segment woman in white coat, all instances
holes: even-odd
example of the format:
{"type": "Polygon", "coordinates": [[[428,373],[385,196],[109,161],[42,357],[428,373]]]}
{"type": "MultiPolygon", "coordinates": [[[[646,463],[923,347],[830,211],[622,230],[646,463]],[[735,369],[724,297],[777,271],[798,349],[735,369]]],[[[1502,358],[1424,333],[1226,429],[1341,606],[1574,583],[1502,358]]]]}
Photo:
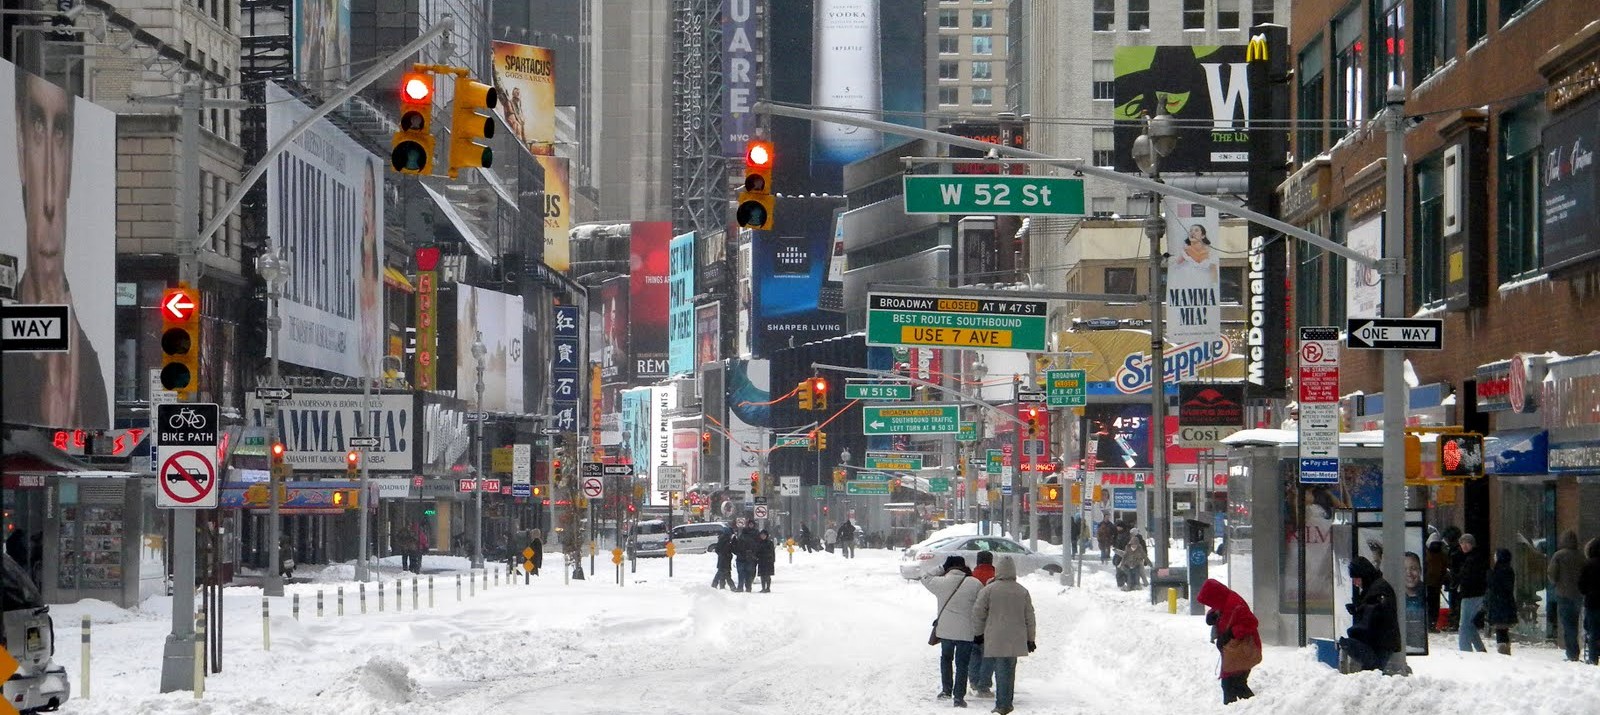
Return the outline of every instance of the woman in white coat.
{"type": "Polygon", "coordinates": [[[994,658],[996,708],[992,711],[1003,715],[1012,712],[1017,659],[1035,651],[1036,625],[1035,614],[1030,594],[1026,588],[1017,582],[1017,567],[1012,556],[997,557],[995,579],[981,590],[973,607],[972,618],[978,643],[982,643],[985,658],[994,658]]]}
{"type": "Polygon", "coordinates": [[[973,619],[973,608],[982,587],[982,582],[973,577],[963,558],[953,554],[945,560],[941,574],[923,576],[921,584],[936,596],[937,609],[933,632],[941,648],[940,665],[941,689],[938,698],[954,697],[954,707],[966,707],[965,699],[975,631],[973,619]]]}

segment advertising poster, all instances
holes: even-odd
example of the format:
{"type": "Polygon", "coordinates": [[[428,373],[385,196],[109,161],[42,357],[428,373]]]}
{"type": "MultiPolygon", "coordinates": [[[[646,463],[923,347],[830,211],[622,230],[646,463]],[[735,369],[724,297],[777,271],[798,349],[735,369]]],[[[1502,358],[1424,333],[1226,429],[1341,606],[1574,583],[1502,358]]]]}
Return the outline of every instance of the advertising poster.
{"type": "MultiPolygon", "coordinates": [[[[1376,269],[1347,260],[1347,315],[1352,318],[1381,316],[1382,282],[1376,269]]],[[[1350,229],[1346,241],[1351,249],[1375,258],[1382,257],[1383,225],[1383,215],[1381,211],[1350,229]]]]}
{"type": "MultiPolygon", "coordinates": [[[[649,456],[647,461],[650,487],[647,493],[647,499],[654,499],[659,487],[657,483],[660,475],[660,467],[673,464],[672,429],[672,419],[670,415],[677,407],[676,390],[675,386],[654,386],[649,388],[651,402],[649,456]]],[[[635,474],[641,476],[645,473],[641,468],[642,462],[635,458],[635,474]]]]}
{"type": "Polygon", "coordinates": [[[1600,232],[1594,219],[1596,204],[1600,204],[1600,181],[1595,180],[1594,147],[1600,143],[1600,101],[1591,100],[1579,108],[1568,111],[1561,119],[1548,123],[1541,138],[1544,154],[1543,189],[1541,198],[1542,246],[1542,266],[1548,272],[1585,263],[1600,255],[1600,232]]]}
{"type": "Polygon", "coordinates": [[[5,383],[36,388],[5,390],[5,422],[51,427],[111,428],[115,325],[116,115],[0,60],[0,215],[7,217],[7,230],[0,233],[0,264],[11,268],[16,281],[15,296],[20,304],[70,305],[69,353],[7,353],[3,359],[5,383]]]}
{"type": "Polygon", "coordinates": [[[757,122],[752,107],[757,98],[757,85],[758,73],[755,43],[757,28],[755,9],[756,0],[722,0],[722,25],[723,125],[722,154],[728,157],[742,156],[746,142],[752,137],[757,122]]]}
{"type": "Polygon", "coordinates": [[[834,337],[844,332],[842,285],[829,280],[831,262],[834,258],[834,207],[819,199],[780,199],[775,211],[781,218],[778,231],[752,230],[752,353],[758,357],[766,357],[776,350],[798,344],[834,337]],[[836,290],[840,295],[838,301],[824,301],[825,294],[836,290]]]}
{"type": "Polygon", "coordinates": [[[647,476],[650,461],[652,418],[652,394],[649,386],[625,390],[620,393],[619,429],[621,434],[621,444],[624,454],[635,466],[635,476],[647,476]]]}
{"type": "Polygon", "coordinates": [[[554,428],[565,432],[576,431],[577,425],[578,402],[583,390],[581,376],[579,308],[574,305],[555,305],[552,312],[551,377],[551,402],[554,428]]]}
{"type": "Polygon", "coordinates": [[[767,440],[768,428],[772,426],[773,411],[769,403],[771,399],[771,362],[767,360],[730,360],[726,375],[726,402],[728,409],[727,471],[730,489],[749,492],[751,475],[760,473],[763,454],[768,447],[767,440]]]}
{"type": "MultiPolygon", "coordinates": [[[[381,252],[383,163],[329,122],[321,119],[276,159],[266,172],[269,246],[288,259],[288,275],[279,306],[283,327],[280,333],[281,360],[358,378],[373,370],[382,350],[381,283],[381,252]]],[[[268,83],[267,92],[267,141],[274,144],[312,110],[277,85],[268,83]]]]}
{"type": "Polygon", "coordinates": [[[629,362],[629,291],[630,281],[628,276],[617,276],[602,282],[600,290],[600,310],[604,333],[603,340],[593,344],[599,348],[602,379],[607,383],[629,380],[633,374],[629,362]]]}
{"type": "Polygon", "coordinates": [[[1167,198],[1163,200],[1168,232],[1166,251],[1171,256],[1167,265],[1166,298],[1166,339],[1171,343],[1208,342],[1219,339],[1221,334],[1221,317],[1219,268],[1220,256],[1213,248],[1212,239],[1219,234],[1219,218],[1216,211],[1200,204],[1167,198]]]}
{"type": "MultiPolygon", "coordinates": [[[[286,463],[298,470],[320,470],[344,472],[350,437],[375,435],[379,441],[378,447],[365,449],[367,463],[372,471],[409,472],[415,470],[414,452],[419,434],[428,434],[429,430],[420,429],[415,397],[411,394],[374,394],[366,398],[359,392],[315,392],[296,390],[292,398],[278,401],[276,431],[286,448],[286,463]]],[[[246,426],[263,428],[264,401],[246,392],[246,426]]]]}
{"type": "Polygon", "coordinates": [[[1100,469],[1111,470],[1149,470],[1152,464],[1151,443],[1151,406],[1147,404],[1117,404],[1095,403],[1085,407],[1084,418],[1087,424],[1086,456],[1092,456],[1100,469]]]}
{"type": "Polygon", "coordinates": [[[1179,140],[1173,152],[1159,160],[1161,172],[1221,172],[1244,171],[1248,160],[1248,129],[1250,98],[1244,45],[1208,46],[1195,45],[1155,46],[1118,46],[1113,57],[1114,85],[1115,169],[1126,172],[1139,171],[1132,154],[1133,140],[1143,132],[1143,118],[1156,115],[1161,105],[1177,120],[1179,140]]]}
{"type": "Polygon", "coordinates": [[[692,373],[697,366],[695,356],[697,348],[695,339],[696,333],[695,307],[693,300],[695,293],[695,270],[696,266],[695,233],[691,232],[673,238],[670,245],[669,306],[668,338],[669,342],[669,372],[674,375],[692,373]]]}
{"type": "MultiPolygon", "coordinates": [[[[877,115],[882,107],[878,0],[814,0],[812,50],[812,95],[814,104],[845,112],[864,112],[877,115]]],[[[870,155],[880,149],[881,139],[879,132],[852,126],[826,122],[814,122],[812,126],[812,158],[819,163],[843,165],[870,155]]]]}
{"type": "MultiPolygon", "coordinates": [[[[1407,509],[1404,536],[1405,551],[1402,557],[1402,574],[1398,577],[1384,576],[1404,605],[1402,626],[1405,630],[1406,655],[1428,655],[1428,633],[1426,613],[1426,597],[1423,579],[1426,560],[1430,555],[1425,546],[1426,529],[1422,511],[1407,509]]],[[[1335,526],[1333,545],[1335,556],[1333,579],[1337,603],[1333,610],[1336,631],[1343,634],[1354,620],[1342,606],[1350,602],[1354,593],[1354,585],[1349,575],[1349,565],[1355,555],[1365,557],[1381,569],[1384,555],[1381,512],[1357,513],[1354,528],[1346,522],[1335,526]]],[[[1531,579],[1539,584],[1529,589],[1530,593],[1518,594],[1518,600],[1536,598],[1543,590],[1543,581],[1531,579]]]]}
{"type": "MultiPolygon", "coordinates": [[[[1134,395],[1148,392],[1151,382],[1149,332],[1123,329],[1055,333],[1056,343],[1061,351],[1081,354],[1074,362],[1075,367],[1086,369],[1087,391],[1090,396],[1134,395]]],[[[1177,382],[1243,378],[1245,373],[1245,357],[1235,353],[1233,343],[1225,334],[1212,341],[1169,344],[1165,353],[1165,382],[1168,393],[1176,393],[1177,382]]]]}
{"type": "Polygon", "coordinates": [[[297,77],[314,91],[322,91],[330,83],[346,81],[350,76],[350,13],[349,0],[294,0],[293,17],[294,69],[297,77]]]}
{"type": "Polygon", "coordinates": [[[721,335],[721,305],[715,302],[701,305],[695,308],[696,340],[695,367],[719,361],[721,357],[720,351],[721,335]]]}
{"type": "Polygon", "coordinates": [[[570,184],[569,159],[551,156],[537,156],[537,160],[543,170],[544,204],[543,208],[544,228],[544,243],[543,262],[553,270],[564,273],[570,269],[571,188],[570,184]]]}
{"type": "Polygon", "coordinates": [[[665,377],[667,373],[669,292],[668,287],[669,257],[672,228],[670,222],[632,222],[631,235],[628,328],[634,378],[643,379],[665,377]]]}
{"type": "Polygon", "coordinates": [[[492,44],[493,83],[501,97],[495,111],[500,114],[513,136],[519,140],[535,155],[553,155],[555,139],[555,88],[553,51],[546,48],[495,40],[492,44]]]}
{"type": "Polygon", "coordinates": [[[523,297],[460,284],[456,288],[456,388],[458,396],[476,406],[478,360],[474,357],[472,347],[476,339],[485,346],[482,411],[523,413],[524,407],[524,368],[523,297]]]}

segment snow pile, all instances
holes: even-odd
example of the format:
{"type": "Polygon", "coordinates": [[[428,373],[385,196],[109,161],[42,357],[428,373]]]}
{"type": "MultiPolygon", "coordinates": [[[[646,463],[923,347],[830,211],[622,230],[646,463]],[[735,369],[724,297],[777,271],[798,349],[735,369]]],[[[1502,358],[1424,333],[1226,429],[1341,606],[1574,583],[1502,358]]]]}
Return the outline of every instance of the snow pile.
{"type": "MultiPolygon", "coordinates": [[[[339,684],[350,684],[352,690],[368,700],[383,703],[401,704],[414,702],[421,693],[420,686],[410,675],[408,666],[392,658],[384,656],[375,656],[366,663],[339,679],[339,684]]],[[[322,695],[348,696],[351,692],[341,687],[330,693],[326,691],[322,695]]]]}

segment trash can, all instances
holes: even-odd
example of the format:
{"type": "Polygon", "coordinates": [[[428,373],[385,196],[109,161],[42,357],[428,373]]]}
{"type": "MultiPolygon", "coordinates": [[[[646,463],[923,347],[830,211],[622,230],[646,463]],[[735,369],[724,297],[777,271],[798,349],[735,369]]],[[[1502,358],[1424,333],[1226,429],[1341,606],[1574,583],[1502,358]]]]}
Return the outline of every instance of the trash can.
{"type": "MultiPolygon", "coordinates": [[[[1212,526],[1209,522],[1192,519],[1185,519],[1185,542],[1187,557],[1188,592],[1195,595],[1208,578],[1208,561],[1210,549],[1209,533],[1212,526]]],[[[1190,603],[1190,615],[1204,615],[1205,607],[1196,600],[1191,598],[1190,603]]]]}

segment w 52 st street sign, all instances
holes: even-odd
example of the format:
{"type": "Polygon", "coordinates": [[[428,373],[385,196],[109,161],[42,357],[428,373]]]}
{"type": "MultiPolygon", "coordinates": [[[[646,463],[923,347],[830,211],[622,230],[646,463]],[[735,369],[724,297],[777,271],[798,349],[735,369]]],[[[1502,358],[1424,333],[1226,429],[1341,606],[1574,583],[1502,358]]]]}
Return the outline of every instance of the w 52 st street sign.
{"type": "Polygon", "coordinates": [[[904,176],[905,214],[992,214],[1015,215],[1083,215],[1085,202],[1082,179],[1040,176],[951,175],[904,176]]]}

